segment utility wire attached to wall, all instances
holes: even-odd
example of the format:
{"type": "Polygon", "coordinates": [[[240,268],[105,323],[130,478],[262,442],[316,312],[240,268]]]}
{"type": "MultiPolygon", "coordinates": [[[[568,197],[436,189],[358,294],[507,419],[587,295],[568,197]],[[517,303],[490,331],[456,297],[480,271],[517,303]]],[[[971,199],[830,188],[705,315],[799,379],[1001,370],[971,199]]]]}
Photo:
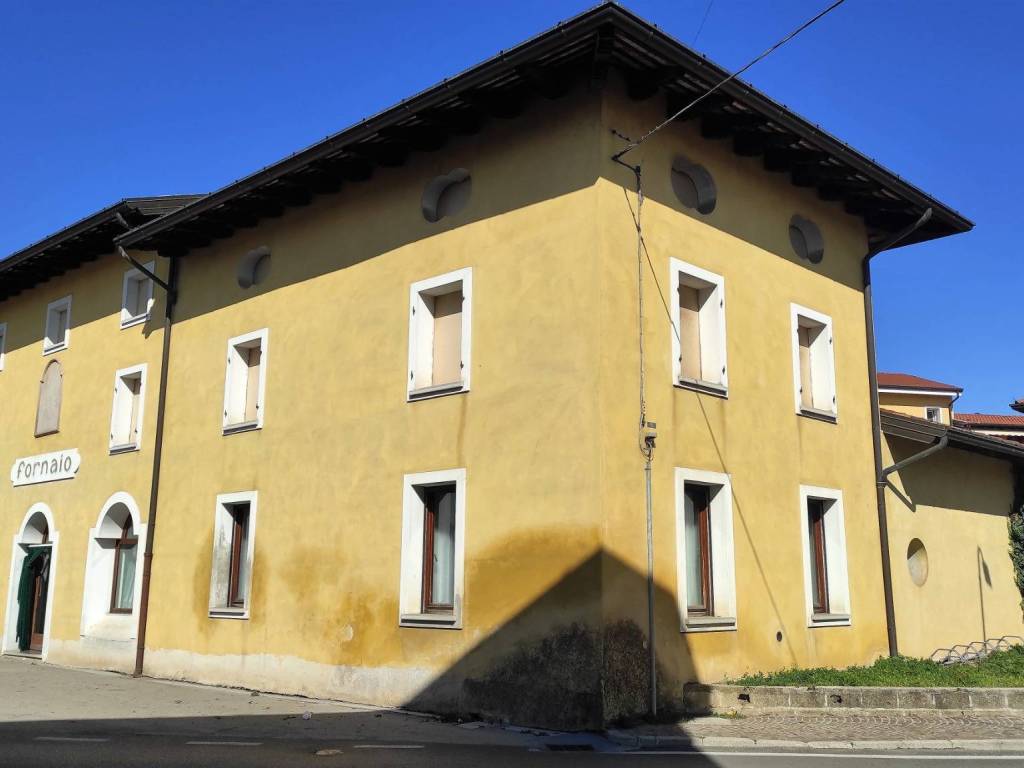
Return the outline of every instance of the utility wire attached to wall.
{"type": "Polygon", "coordinates": [[[845,2],[845,0],[837,0],[828,7],[804,23],[735,72],[725,78],[679,110],[674,114],[614,155],[612,159],[617,161],[625,155],[642,144],[665,126],[677,119],[686,112],[731,81],[735,79],[799,34],[845,2]]]}

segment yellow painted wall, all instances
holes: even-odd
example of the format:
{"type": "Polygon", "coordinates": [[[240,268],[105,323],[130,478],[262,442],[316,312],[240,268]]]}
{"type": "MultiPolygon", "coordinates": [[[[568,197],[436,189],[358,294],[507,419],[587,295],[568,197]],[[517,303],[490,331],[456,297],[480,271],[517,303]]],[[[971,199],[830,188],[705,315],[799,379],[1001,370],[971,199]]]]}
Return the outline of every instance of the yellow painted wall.
{"type": "Polygon", "coordinates": [[[895,393],[880,391],[879,396],[880,407],[887,410],[923,419],[927,418],[927,407],[940,407],[941,423],[949,425],[951,421],[950,398],[934,395],[895,393]]]}
{"type": "MultiPolygon", "coordinates": [[[[898,639],[901,653],[914,656],[929,656],[937,649],[1003,635],[1024,635],[1020,595],[1016,587],[1009,551],[1007,520],[1013,497],[1013,476],[1009,462],[948,448],[910,466],[890,477],[891,484],[886,494],[898,639]],[[916,538],[925,545],[929,564],[927,580],[920,587],[912,581],[907,563],[908,546],[916,538]]],[[[884,444],[886,465],[923,450],[922,444],[887,437],[884,444]]]]}
{"type": "MultiPolygon", "coordinates": [[[[82,606],[89,529],[94,527],[106,501],[116,492],[128,493],[135,500],[144,521],[148,516],[151,469],[155,436],[157,388],[160,372],[164,303],[159,291],[154,292],[155,301],[148,323],[120,329],[120,314],[125,261],[111,254],[0,303],[0,321],[7,324],[6,361],[0,375],[0,400],[3,404],[3,428],[0,432],[0,452],[5,476],[0,494],[0,614],[8,606],[11,543],[32,504],[46,503],[53,513],[57,536],[52,597],[53,605],[47,661],[129,670],[134,662],[134,642],[110,642],[81,636],[82,606]],[[139,451],[109,455],[109,436],[115,371],[144,363],[148,364],[142,447],[139,451]],[[75,479],[14,487],[6,476],[15,459],[66,449],[79,449],[82,464],[75,479]],[[58,359],[64,372],[59,433],[34,437],[39,381],[50,359],[58,359]],[[42,340],[48,303],[72,295],[70,344],[67,350],[43,356],[42,340]]],[[[135,252],[134,256],[146,261],[151,257],[135,252]]]]}

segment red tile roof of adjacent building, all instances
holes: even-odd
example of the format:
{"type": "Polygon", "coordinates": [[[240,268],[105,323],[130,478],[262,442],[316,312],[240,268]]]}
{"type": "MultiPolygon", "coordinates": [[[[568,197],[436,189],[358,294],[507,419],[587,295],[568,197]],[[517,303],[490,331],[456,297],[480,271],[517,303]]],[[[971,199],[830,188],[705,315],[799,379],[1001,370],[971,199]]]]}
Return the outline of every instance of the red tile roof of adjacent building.
{"type": "Polygon", "coordinates": [[[956,413],[954,417],[954,421],[959,421],[974,426],[1008,427],[1020,429],[1024,429],[1024,416],[991,414],[975,413],[956,413]]]}
{"type": "Polygon", "coordinates": [[[939,390],[959,393],[963,391],[962,387],[944,383],[904,373],[890,373],[878,372],[877,377],[879,388],[904,389],[939,390]]]}

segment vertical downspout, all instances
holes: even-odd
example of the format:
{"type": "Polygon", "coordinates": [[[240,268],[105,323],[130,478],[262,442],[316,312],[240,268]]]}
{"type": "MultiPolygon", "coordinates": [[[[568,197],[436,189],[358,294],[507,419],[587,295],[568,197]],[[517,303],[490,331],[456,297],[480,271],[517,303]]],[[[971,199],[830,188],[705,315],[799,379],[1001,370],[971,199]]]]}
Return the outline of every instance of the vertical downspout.
{"type": "Polygon", "coordinates": [[[875,474],[876,500],[880,545],[887,636],[889,656],[898,656],[898,649],[893,592],[885,491],[887,482],[883,467],[882,454],[879,400],[877,382],[877,367],[873,312],[872,284],[870,263],[872,258],[883,251],[893,247],[926,223],[931,217],[933,211],[929,207],[917,221],[884,242],[870,249],[863,259],[862,266],[864,289],[864,301],[873,446],[875,474]]]}
{"type": "Polygon", "coordinates": [[[166,292],[161,363],[154,448],[146,539],[145,543],[135,666],[133,675],[139,678],[143,673],[147,627],[153,552],[156,527],[166,405],[169,357],[174,305],[176,304],[179,257],[170,256],[168,287],[166,292]]]}

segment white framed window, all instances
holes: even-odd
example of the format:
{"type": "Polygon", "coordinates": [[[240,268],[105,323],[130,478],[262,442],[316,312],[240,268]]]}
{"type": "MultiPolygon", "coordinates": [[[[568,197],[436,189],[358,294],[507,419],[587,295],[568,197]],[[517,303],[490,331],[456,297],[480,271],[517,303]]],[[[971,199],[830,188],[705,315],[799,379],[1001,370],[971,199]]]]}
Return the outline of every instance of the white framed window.
{"type": "Polygon", "coordinates": [[[836,377],[835,370],[832,319],[828,316],[795,304],[791,304],[793,373],[796,413],[834,420],[837,416],[836,377]]]}
{"type": "Polygon", "coordinates": [[[842,492],[834,489],[800,485],[800,522],[807,619],[809,627],[847,625],[851,623],[851,616],[843,502],[842,492]]]}
{"type": "Polygon", "coordinates": [[[471,317],[472,303],[472,268],[465,268],[412,284],[410,291],[409,357],[408,400],[468,391],[470,386],[471,317]]]}
{"type": "Polygon", "coordinates": [[[47,307],[43,344],[43,354],[51,354],[68,348],[70,341],[71,309],[72,297],[69,295],[51,303],[47,307]]]}
{"type": "MultiPolygon", "coordinates": [[[[125,272],[123,280],[120,326],[123,329],[148,321],[153,303],[153,282],[137,269],[133,268],[125,272]]],[[[155,273],[155,262],[151,261],[144,265],[149,272],[155,273]]]]}
{"type": "Polygon", "coordinates": [[[931,422],[938,423],[942,423],[942,409],[938,407],[925,407],[925,413],[926,419],[931,422]]]}
{"type": "Polygon", "coordinates": [[[144,364],[119,370],[115,373],[109,447],[110,453],[117,453],[137,450],[141,447],[142,429],[143,424],[147,365],[144,364]]]}
{"type": "Polygon", "coordinates": [[[673,258],[670,261],[670,279],[674,330],[672,340],[673,381],[675,385],[710,391],[715,394],[726,394],[728,385],[726,350],[725,290],[723,277],[673,258]]]}
{"type": "Polygon", "coordinates": [[[269,329],[264,329],[233,338],[228,341],[223,416],[223,430],[225,434],[262,428],[263,424],[268,353],[269,329]]]}
{"type": "Polygon", "coordinates": [[[403,483],[403,501],[399,620],[401,626],[461,629],[464,600],[464,568],[466,505],[466,469],[447,470],[405,475],[403,483]]]}
{"type": "Polygon", "coordinates": [[[731,478],[726,474],[678,467],[675,474],[676,491],[677,602],[683,632],[736,630],[736,591],[731,478]]]}
{"type": "Polygon", "coordinates": [[[209,616],[213,618],[229,618],[246,619],[250,618],[252,577],[258,494],[255,490],[218,495],[216,503],[213,556],[210,587],[209,616]]]}
{"type": "Polygon", "coordinates": [[[4,369],[5,362],[7,327],[6,323],[0,323],[0,372],[4,369]]]}

